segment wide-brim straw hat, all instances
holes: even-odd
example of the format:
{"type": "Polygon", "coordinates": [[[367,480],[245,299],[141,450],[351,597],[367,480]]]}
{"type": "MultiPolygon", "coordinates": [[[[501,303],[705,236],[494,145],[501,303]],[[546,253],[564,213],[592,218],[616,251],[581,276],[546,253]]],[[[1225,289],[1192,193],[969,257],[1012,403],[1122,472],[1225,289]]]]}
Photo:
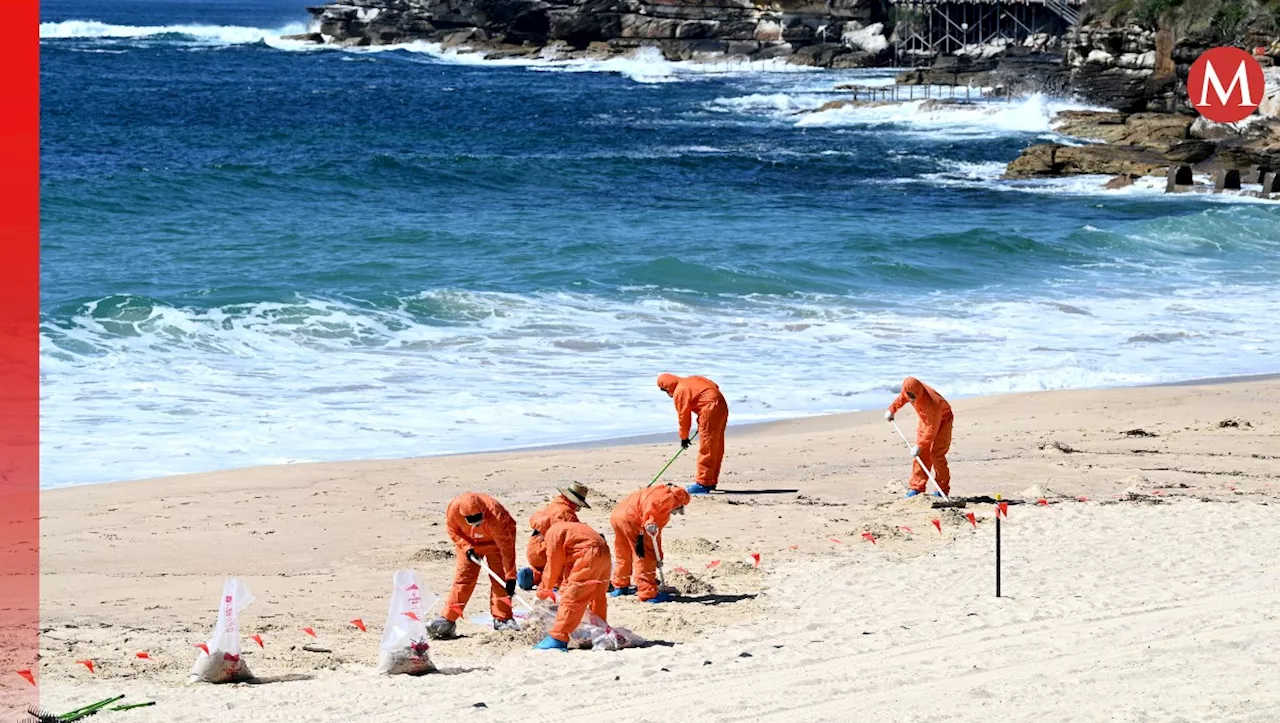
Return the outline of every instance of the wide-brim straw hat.
{"type": "Polygon", "coordinates": [[[586,486],[574,481],[564,488],[558,488],[558,492],[575,504],[583,508],[590,508],[586,498],[590,491],[586,486]]]}

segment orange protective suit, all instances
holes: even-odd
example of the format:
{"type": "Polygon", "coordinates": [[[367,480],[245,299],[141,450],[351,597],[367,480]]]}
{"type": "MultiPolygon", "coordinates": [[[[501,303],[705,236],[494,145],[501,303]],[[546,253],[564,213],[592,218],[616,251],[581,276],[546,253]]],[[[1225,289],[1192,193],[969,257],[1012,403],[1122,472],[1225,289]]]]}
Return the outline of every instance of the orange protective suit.
{"type": "MultiPolygon", "coordinates": [[[[950,405],[937,391],[913,377],[908,377],[903,381],[902,391],[888,409],[892,415],[908,403],[912,404],[918,417],[916,444],[919,448],[918,454],[920,462],[932,469],[939,487],[945,494],[950,495],[950,474],[946,456],[949,450],[952,436],[953,414],[950,405]],[[907,395],[914,395],[914,401],[907,395]]],[[[910,487],[920,493],[926,492],[928,477],[921,465],[914,462],[910,487]]]]}
{"type": "Polygon", "coordinates": [[[633,578],[633,568],[639,600],[647,600],[658,596],[656,572],[658,558],[663,556],[662,545],[662,530],[669,521],[673,510],[688,504],[690,497],[686,490],[671,485],[644,488],[626,497],[611,513],[610,521],[615,533],[615,563],[612,579],[613,586],[617,588],[627,587],[633,578]],[[658,527],[656,551],[652,539],[644,530],[650,522],[658,527]],[[636,559],[636,539],[643,535],[644,556],[636,559]]]}
{"type": "MultiPolygon", "coordinates": [[[[515,539],[516,535],[516,523],[506,509],[493,497],[482,493],[466,492],[451,501],[446,511],[447,531],[457,550],[457,560],[453,584],[445,605],[443,616],[450,621],[458,620],[471,596],[481,571],[479,566],[467,559],[466,552],[471,548],[497,574],[505,580],[514,580],[516,575],[515,539]],[[465,517],[483,512],[483,520],[476,528],[467,523],[465,517]]],[[[490,610],[494,620],[508,620],[513,618],[511,602],[503,585],[490,579],[490,610]]]]}
{"type": "Polygon", "coordinates": [[[677,413],[680,439],[690,439],[691,415],[696,415],[698,419],[699,449],[695,482],[706,487],[713,488],[717,485],[724,456],[724,437],[729,415],[728,405],[718,386],[710,380],[700,376],[680,377],[664,373],[657,378],[658,387],[672,396],[677,413]]]}
{"type": "Polygon", "coordinates": [[[579,522],[577,515],[577,506],[562,495],[558,495],[548,505],[531,516],[529,522],[533,532],[526,550],[526,555],[529,565],[533,571],[535,585],[540,585],[543,574],[543,570],[547,563],[547,554],[545,546],[545,535],[552,525],[558,522],[579,522]]]}
{"type": "Polygon", "coordinates": [[[551,599],[553,587],[559,589],[553,594],[558,604],[556,619],[549,633],[551,637],[567,643],[588,609],[607,621],[607,588],[610,569],[610,552],[605,538],[589,526],[578,522],[557,522],[550,527],[546,534],[547,563],[544,578],[548,584],[539,587],[538,598],[551,599]]]}

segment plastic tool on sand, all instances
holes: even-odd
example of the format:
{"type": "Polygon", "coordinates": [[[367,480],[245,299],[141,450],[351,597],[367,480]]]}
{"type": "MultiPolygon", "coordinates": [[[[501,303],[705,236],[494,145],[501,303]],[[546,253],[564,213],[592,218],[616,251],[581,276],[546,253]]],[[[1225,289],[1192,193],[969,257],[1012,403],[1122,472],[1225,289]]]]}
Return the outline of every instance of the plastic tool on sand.
{"type": "Polygon", "coordinates": [[[37,723],[69,723],[83,719],[94,714],[112,704],[123,699],[125,695],[118,695],[61,715],[54,714],[32,707],[27,710],[37,723]]]}
{"type": "MultiPolygon", "coordinates": [[[[920,464],[921,468],[925,471],[929,481],[933,483],[939,495],[945,500],[950,501],[948,496],[942,491],[935,478],[932,470],[925,466],[917,454],[912,456],[916,463],[920,464]]],[[[908,448],[912,450],[912,445],[907,439],[894,419],[889,419],[891,423],[908,448]]]]}
{"type": "MultiPolygon", "coordinates": [[[[659,480],[667,470],[681,454],[686,449],[682,446],[670,459],[648,484],[647,487],[651,486],[659,480]]],[[[697,438],[698,433],[696,430],[690,438],[690,442],[697,438]]]]}

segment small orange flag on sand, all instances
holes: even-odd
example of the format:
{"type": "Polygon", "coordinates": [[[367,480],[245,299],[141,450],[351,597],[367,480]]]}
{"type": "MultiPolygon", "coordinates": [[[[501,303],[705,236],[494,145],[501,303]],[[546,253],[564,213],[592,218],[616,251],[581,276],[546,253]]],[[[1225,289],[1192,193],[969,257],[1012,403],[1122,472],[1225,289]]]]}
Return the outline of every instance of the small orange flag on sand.
{"type": "Polygon", "coordinates": [[[866,540],[871,542],[872,544],[876,544],[876,539],[873,534],[868,531],[861,533],[861,537],[866,540]]]}
{"type": "Polygon", "coordinates": [[[1045,507],[1049,506],[1048,500],[1044,498],[1040,498],[1036,501],[1036,505],[1041,506],[1045,506],[1045,507]]]}
{"type": "Polygon", "coordinates": [[[706,567],[709,569],[713,569],[717,567],[721,564],[721,560],[713,560],[708,563],[706,567]]]}
{"type": "Polygon", "coordinates": [[[790,545],[788,549],[793,550],[797,550],[799,546],[798,544],[794,545],[790,545]]]}
{"type": "Polygon", "coordinates": [[[88,669],[90,673],[95,673],[95,667],[93,661],[87,659],[85,660],[79,660],[75,662],[84,666],[88,669]]]}
{"type": "Polygon", "coordinates": [[[362,619],[358,618],[351,621],[350,620],[351,624],[358,628],[362,632],[367,632],[366,627],[362,619]]]}
{"type": "Polygon", "coordinates": [[[33,673],[30,669],[18,670],[17,674],[27,680],[30,684],[35,685],[35,681],[33,673]]]}
{"type": "Polygon", "coordinates": [[[754,567],[759,567],[760,563],[761,557],[760,553],[754,552],[749,554],[751,559],[752,559],[754,567]]]}
{"type": "Polygon", "coordinates": [[[198,643],[193,646],[202,650],[206,655],[210,655],[208,647],[206,643],[198,643]]]}
{"type": "Polygon", "coordinates": [[[913,530],[909,527],[905,526],[899,526],[898,530],[899,529],[909,534],[914,534],[913,530]]]}
{"type": "Polygon", "coordinates": [[[316,633],[313,628],[309,627],[305,627],[300,630],[313,638],[317,637],[316,633]]]}
{"type": "Polygon", "coordinates": [[[260,634],[254,634],[250,639],[257,643],[261,648],[265,648],[263,640],[260,634]]]}
{"type": "Polygon", "coordinates": [[[930,520],[932,524],[937,530],[941,535],[941,528],[940,519],[935,519],[930,520]]]}
{"type": "Polygon", "coordinates": [[[842,541],[836,538],[829,538],[829,541],[838,544],[844,544],[842,541]]]}
{"type": "Polygon", "coordinates": [[[976,519],[975,514],[971,512],[965,515],[966,519],[970,522],[972,526],[976,529],[976,519]]]}
{"type": "Polygon", "coordinates": [[[1090,500],[1087,496],[1079,496],[1078,498],[1077,496],[1077,501],[1082,502],[1086,502],[1090,500]]]}
{"type": "Polygon", "coordinates": [[[674,569],[676,570],[674,571],[678,573],[689,574],[689,572],[686,568],[682,567],[678,567],[674,569]]]}
{"type": "Polygon", "coordinates": [[[138,659],[146,660],[150,660],[149,652],[143,651],[135,654],[138,659]]]}

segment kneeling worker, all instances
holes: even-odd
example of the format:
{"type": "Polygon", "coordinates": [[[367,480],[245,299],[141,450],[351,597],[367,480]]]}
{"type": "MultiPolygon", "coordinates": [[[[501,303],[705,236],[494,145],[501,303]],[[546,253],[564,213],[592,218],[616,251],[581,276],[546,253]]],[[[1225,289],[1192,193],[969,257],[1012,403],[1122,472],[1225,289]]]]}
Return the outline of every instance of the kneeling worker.
{"type": "Polygon", "coordinates": [[[610,552],[605,538],[589,526],[578,522],[557,522],[550,527],[545,535],[547,562],[537,596],[541,599],[553,599],[559,604],[555,621],[549,633],[535,648],[567,650],[571,634],[578,626],[588,609],[603,620],[607,620],[607,588],[610,571],[610,552]]]}
{"type": "Polygon", "coordinates": [[[591,508],[585,499],[589,491],[585,485],[575,482],[566,487],[558,489],[559,494],[545,507],[532,515],[529,521],[532,530],[532,534],[526,550],[529,567],[522,568],[517,576],[518,586],[525,590],[529,590],[541,584],[543,569],[547,563],[547,556],[544,539],[548,529],[557,522],[580,522],[577,516],[577,511],[582,508],[591,508]]]}

